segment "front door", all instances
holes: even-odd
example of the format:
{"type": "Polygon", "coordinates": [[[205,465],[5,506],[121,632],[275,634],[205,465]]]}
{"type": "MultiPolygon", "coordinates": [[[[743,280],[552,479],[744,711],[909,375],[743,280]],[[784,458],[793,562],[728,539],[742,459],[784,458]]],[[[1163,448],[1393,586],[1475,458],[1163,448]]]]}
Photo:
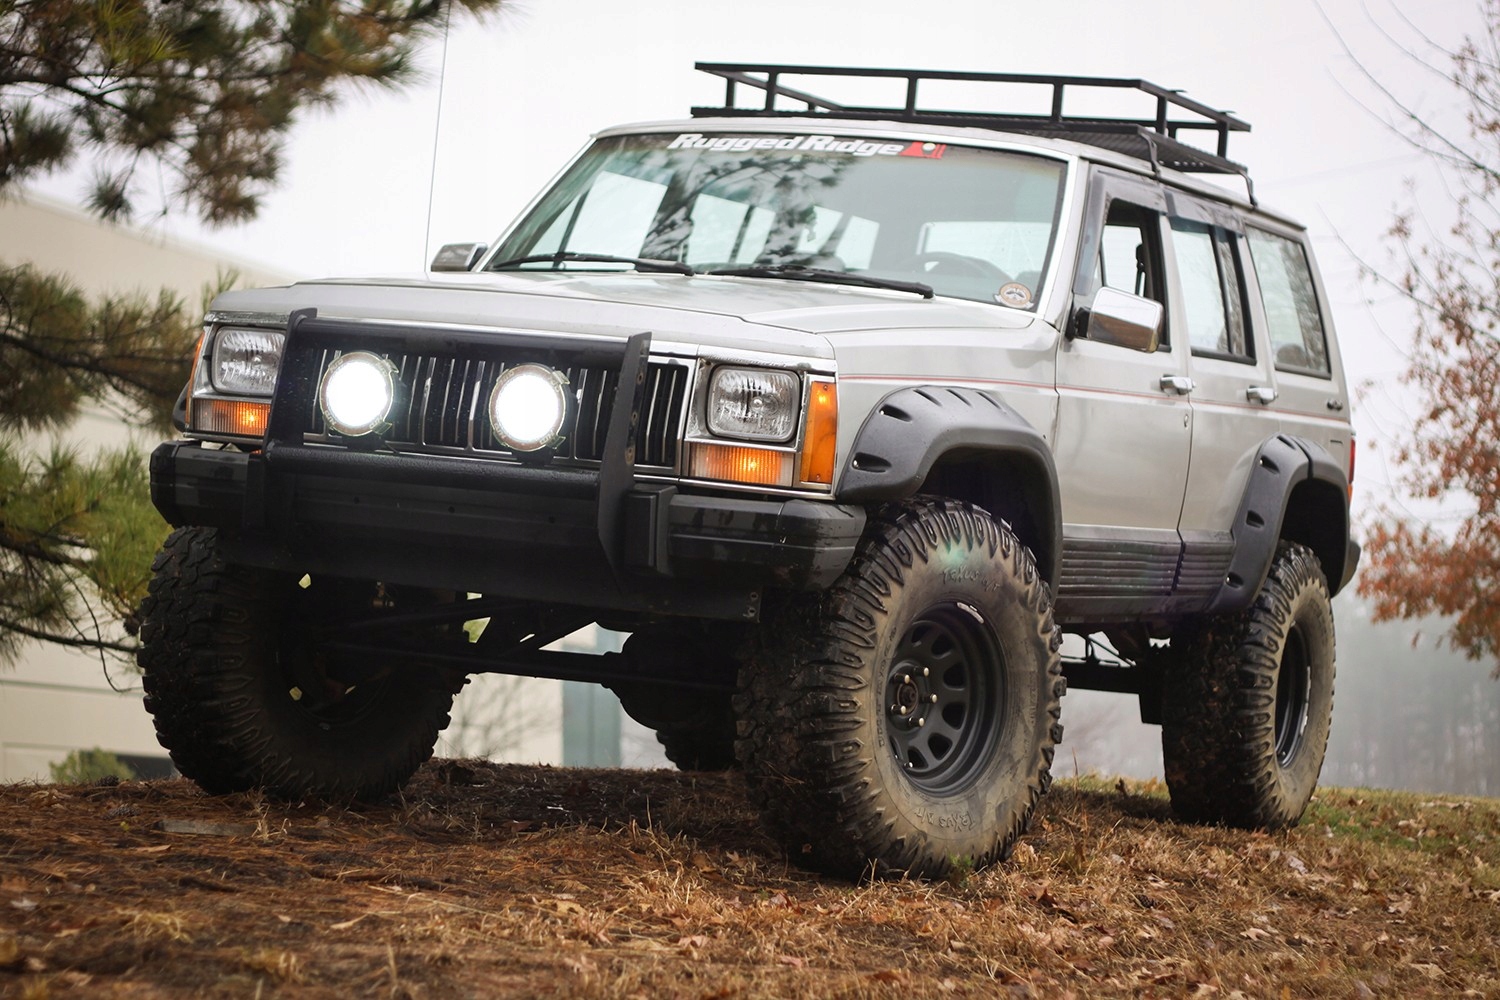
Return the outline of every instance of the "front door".
{"type": "Polygon", "coordinates": [[[1086,226],[1074,286],[1075,320],[1058,353],[1057,372],[1059,402],[1054,452],[1061,488],[1064,539],[1056,605],[1061,620],[1104,623],[1163,608],[1172,596],[1181,549],[1178,526],[1188,475],[1192,421],[1186,347],[1167,321],[1160,348],[1152,354],[1088,340],[1076,321],[1101,286],[1115,288],[1168,304],[1164,249],[1165,198],[1158,188],[1126,174],[1097,168],[1091,182],[1086,226]]]}

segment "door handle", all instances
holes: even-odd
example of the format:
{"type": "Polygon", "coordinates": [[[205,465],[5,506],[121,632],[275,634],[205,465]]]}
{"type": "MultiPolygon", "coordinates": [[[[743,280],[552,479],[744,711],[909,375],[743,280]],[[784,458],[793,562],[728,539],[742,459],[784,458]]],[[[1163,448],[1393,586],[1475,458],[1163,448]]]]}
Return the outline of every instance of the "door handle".
{"type": "Polygon", "coordinates": [[[1274,402],[1279,396],[1278,390],[1273,387],[1265,386],[1251,386],[1246,388],[1246,396],[1249,401],[1265,405],[1274,402]]]}
{"type": "Polygon", "coordinates": [[[1179,395],[1185,395],[1193,391],[1194,385],[1192,379],[1186,376],[1171,374],[1165,374],[1161,376],[1159,385],[1162,391],[1179,395]]]}

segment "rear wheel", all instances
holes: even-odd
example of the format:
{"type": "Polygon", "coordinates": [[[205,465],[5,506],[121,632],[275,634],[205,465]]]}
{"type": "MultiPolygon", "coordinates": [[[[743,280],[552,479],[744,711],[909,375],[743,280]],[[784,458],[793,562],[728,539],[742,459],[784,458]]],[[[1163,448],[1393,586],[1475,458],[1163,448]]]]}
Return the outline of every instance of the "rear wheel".
{"type": "MultiPolygon", "coordinates": [[[[214,529],[184,528],[172,533],[153,565],[154,577],[142,609],[140,667],[159,742],[168,749],[177,768],[211,794],[261,787],[281,797],[374,798],[397,790],[431,754],[439,731],[447,724],[455,686],[447,674],[366,662],[350,672],[319,642],[320,629],[342,616],[368,616],[403,601],[402,595],[378,584],[326,579],[309,580],[232,564],[222,556],[214,529]]],[[[431,595],[416,591],[404,604],[429,603],[431,595]]]]}
{"type": "Polygon", "coordinates": [[[1064,689],[1048,593],[1030,554],[1006,526],[968,504],[934,500],[895,505],[876,513],[849,569],[821,599],[792,605],[764,622],[757,650],[740,674],[738,752],[752,797],[795,861],[842,876],[911,874],[941,877],[956,864],[983,865],[1007,856],[1049,784],[1053,745],[1060,739],[1059,700],[1064,689]]]}
{"type": "Polygon", "coordinates": [[[716,705],[708,711],[704,725],[689,727],[670,727],[657,730],[656,736],[668,760],[680,771],[724,771],[733,769],[736,763],[734,753],[734,722],[731,708],[726,697],[721,705],[716,705]]]}
{"type": "Polygon", "coordinates": [[[658,624],[635,631],[625,643],[624,653],[634,671],[659,681],[613,682],[609,685],[620,699],[624,711],[635,721],[656,731],[656,738],[668,760],[681,771],[722,771],[734,768],[735,719],[730,689],[735,675],[737,657],[744,640],[744,627],[726,623],[686,621],[669,624],[658,624]],[[693,687],[670,682],[670,678],[724,683],[724,687],[693,687]]]}
{"type": "Polygon", "coordinates": [[[1238,614],[1211,619],[1174,637],[1167,662],[1162,708],[1164,765],[1174,813],[1190,822],[1222,823],[1247,828],[1280,828],[1298,823],[1316,787],[1329,736],[1335,672],[1334,624],[1328,585],[1316,556],[1301,544],[1282,543],[1266,580],[1251,607],[1238,614]]]}

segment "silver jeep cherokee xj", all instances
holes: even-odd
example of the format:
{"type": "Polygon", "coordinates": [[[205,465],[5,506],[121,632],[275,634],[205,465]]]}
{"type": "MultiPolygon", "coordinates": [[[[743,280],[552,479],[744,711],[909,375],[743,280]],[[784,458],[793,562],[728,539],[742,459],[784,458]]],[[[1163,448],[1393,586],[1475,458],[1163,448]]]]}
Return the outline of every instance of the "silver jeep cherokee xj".
{"type": "Polygon", "coordinates": [[[223,295],[214,303],[178,416],[187,439],[161,444],[150,463],[153,502],[173,525],[143,608],[141,666],[158,737],[182,772],[213,793],[259,786],[286,797],[376,797],[398,789],[428,755],[467,676],[492,671],[604,683],[685,768],[740,767],[767,824],[798,863],[836,874],[931,874],[1006,857],[1048,786],[1065,685],[1139,693],[1142,719],[1160,724],[1173,809],[1186,820],[1271,828],[1298,822],[1315,787],[1328,736],[1335,668],[1331,595],[1351,579],[1359,554],[1348,527],[1354,441],[1334,330],[1303,227],[1262,207],[1225,144],[1246,123],[1144,81],[704,63],[726,86],[725,104],[677,121],[602,132],[493,246],[446,246],[424,279],[320,281],[223,295]],[[956,80],[1039,90],[1051,103],[1036,114],[936,111],[920,102],[922,84],[956,80]],[[591,622],[632,634],[621,654],[586,655],[545,648],[591,622]],[[1141,119],[1067,115],[1064,101],[1103,90],[1144,102],[1141,119]],[[803,90],[805,78],[899,91],[890,107],[834,103],[803,90]],[[1083,656],[1061,657],[1062,633],[1085,637],[1083,656]],[[1229,188],[1193,178],[1228,174],[1229,188]]]}

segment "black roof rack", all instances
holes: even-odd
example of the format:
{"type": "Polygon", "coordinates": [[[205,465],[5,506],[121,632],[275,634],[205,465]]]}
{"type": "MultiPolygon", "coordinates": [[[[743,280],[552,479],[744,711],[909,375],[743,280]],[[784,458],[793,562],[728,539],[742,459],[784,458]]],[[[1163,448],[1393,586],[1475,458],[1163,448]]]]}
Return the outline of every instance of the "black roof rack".
{"type": "Polygon", "coordinates": [[[1147,161],[1158,171],[1163,166],[1181,171],[1238,175],[1250,186],[1247,167],[1227,159],[1228,132],[1250,132],[1250,124],[1183,96],[1179,92],[1139,79],[942,71],[698,62],[696,68],[727,81],[723,107],[692,107],[694,117],[823,117],[841,119],[896,121],[981,128],[1011,133],[1059,137],[1105,148],[1147,161]],[[919,105],[918,84],[931,80],[1048,86],[1052,90],[1050,114],[1027,114],[941,110],[919,105]],[[883,107],[844,105],[783,84],[783,76],[905,79],[905,105],[883,107]],[[1139,91],[1155,99],[1155,114],[1150,118],[1087,117],[1064,115],[1064,96],[1070,87],[1074,92],[1091,88],[1139,91]],[[1178,140],[1181,131],[1217,133],[1216,151],[1211,152],[1178,140]],[[763,107],[736,107],[736,86],[743,85],[766,92],[763,107]],[[789,109],[783,101],[803,105],[789,109]]]}

